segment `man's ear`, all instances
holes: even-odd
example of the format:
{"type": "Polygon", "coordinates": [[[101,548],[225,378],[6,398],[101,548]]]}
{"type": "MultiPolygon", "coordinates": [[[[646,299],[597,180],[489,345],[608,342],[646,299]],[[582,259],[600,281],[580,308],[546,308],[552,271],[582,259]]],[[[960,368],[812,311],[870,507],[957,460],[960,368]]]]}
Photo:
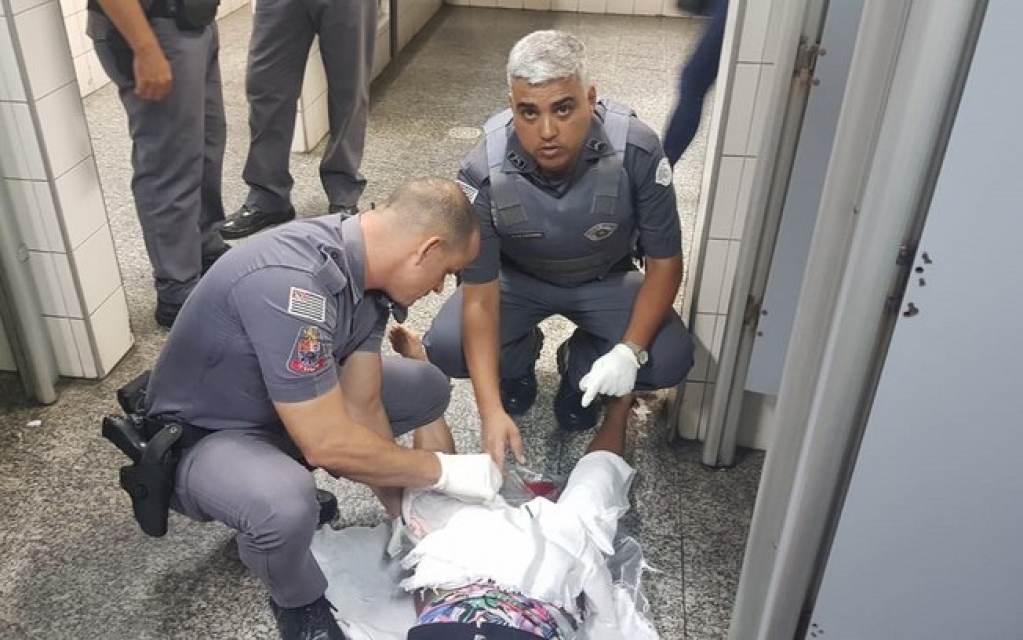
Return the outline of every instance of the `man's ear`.
{"type": "Polygon", "coordinates": [[[597,97],[596,86],[591,84],[587,92],[587,101],[592,112],[595,108],[595,105],[597,97]]]}
{"type": "Polygon", "coordinates": [[[428,254],[432,251],[439,250],[443,243],[443,239],[438,236],[431,236],[420,244],[416,256],[416,264],[422,264],[426,259],[428,254]]]}
{"type": "Polygon", "coordinates": [[[508,107],[514,110],[514,104],[513,95],[511,91],[509,89],[508,96],[508,107]]]}

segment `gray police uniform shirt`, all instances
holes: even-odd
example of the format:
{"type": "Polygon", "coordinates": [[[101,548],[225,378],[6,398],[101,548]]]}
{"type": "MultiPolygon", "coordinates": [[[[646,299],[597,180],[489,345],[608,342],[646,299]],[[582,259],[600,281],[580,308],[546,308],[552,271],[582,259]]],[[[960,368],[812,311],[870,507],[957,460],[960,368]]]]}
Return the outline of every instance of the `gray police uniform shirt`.
{"type": "Polygon", "coordinates": [[[312,220],[297,221],[258,236],[226,253],[200,282],[188,298],[176,320],[151,377],[148,389],[149,415],[167,416],[206,429],[233,429],[280,424],[272,402],[292,403],[313,399],[328,391],[339,381],[338,366],[355,350],[379,353],[391,303],[383,293],[364,291],[365,245],[357,216],[341,222],[336,215],[312,220]]]}
{"type": "MultiPolygon", "coordinates": [[[[682,237],[670,166],[655,132],[633,115],[629,123],[623,165],[629,180],[630,193],[619,193],[619,198],[630,197],[633,211],[633,226],[616,229],[616,233],[636,233],[645,255],[653,259],[669,258],[681,254],[682,237]]],[[[601,145],[584,145],[574,172],[567,180],[553,183],[540,173],[535,162],[522,147],[513,131],[507,140],[507,150],[515,153],[525,161],[520,168],[505,162],[503,170],[521,172],[533,188],[543,190],[561,203],[572,197],[561,232],[532,240],[546,244],[543,250],[553,256],[560,253],[570,258],[593,251],[592,240],[584,235],[593,224],[591,193],[573,195],[572,188],[587,171],[593,171],[602,154],[593,149],[601,145]]],[[[481,229],[481,244],[478,256],[461,274],[463,281],[472,284],[486,283],[498,278],[502,263],[515,264],[514,256],[506,255],[507,238],[495,223],[491,200],[489,171],[485,139],[463,160],[457,180],[476,209],[481,229]]],[[[605,111],[602,101],[598,101],[587,139],[610,144],[602,125],[605,111]]],[[[530,212],[526,215],[557,215],[557,212],[530,212]]]]}

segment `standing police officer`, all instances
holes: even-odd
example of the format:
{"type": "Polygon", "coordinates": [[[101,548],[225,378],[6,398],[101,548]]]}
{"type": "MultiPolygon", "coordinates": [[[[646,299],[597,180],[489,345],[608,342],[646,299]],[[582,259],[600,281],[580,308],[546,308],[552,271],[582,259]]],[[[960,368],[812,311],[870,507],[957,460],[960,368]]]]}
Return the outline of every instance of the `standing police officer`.
{"type": "Polygon", "coordinates": [[[219,64],[219,37],[214,21],[218,0],[100,0],[89,0],[87,32],[94,42],[96,54],[105,71],[117,87],[126,112],[132,143],[132,190],[157,289],[156,323],[169,329],[183,303],[205,270],[228,249],[216,229],[225,220],[221,194],[221,173],[226,140],[226,129],[219,64]]]}
{"type": "Polygon", "coordinates": [[[320,35],[319,46],[326,77],[329,136],[320,165],[320,178],[328,199],[330,213],[354,214],[366,181],[359,171],[363,153],[369,106],[369,95],[378,18],[378,0],[257,0],[254,4],[254,21],[249,51],[246,90],[249,105],[250,147],[243,173],[249,192],[244,205],[227,219],[220,232],[226,239],[239,238],[296,217],[289,197],[293,181],[289,168],[289,157],[305,67],[314,36],[320,35]]]}
{"type": "Polygon", "coordinates": [[[586,76],[583,44],[568,32],[537,31],[521,39],[511,50],[507,69],[511,108],[488,121],[485,140],[463,161],[458,179],[477,212],[482,230],[480,255],[461,275],[462,285],[440,311],[423,341],[431,361],[452,377],[471,376],[482,420],[484,449],[501,465],[508,446],[522,461],[522,443],[512,416],[523,413],[534,403],[536,392],[535,363],[543,338],[536,324],[558,313],[577,325],[575,332],[558,350],[558,367],[562,377],[553,406],[560,427],[579,431],[597,424],[597,396],[611,396],[604,423],[627,421],[634,389],[657,389],[675,385],[684,378],[693,361],[693,343],[673,305],[682,277],[681,233],[669,165],[655,134],[625,107],[598,98],[586,76]],[[645,256],[645,273],[635,270],[633,258],[637,240],[645,256]]]}
{"type": "Polygon", "coordinates": [[[442,287],[446,275],[458,272],[477,255],[479,233],[474,211],[455,182],[437,178],[415,180],[399,187],[381,207],[347,219],[333,216],[292,223],[232,250],[204,278],[184,306],[150,378],[147,395],[148,417],[212,431],[183,452],[175,476],[174,507],[194,519],[219,521],[236,530],[240,558],[264,583],[283,639],[343,638],[324,596],[326,580],[309,549],[318,517],[314,480],[306,465],[373,486],[390,514],[400,514],[401,487],[432,487],[466,500],[488,501],[500,489],[501,475],[488,455],[448,455],[433,452],[454,450],[443,416],[451,393],[447,378],[430,363],[397,357],[382,358],[379,349],[389,314],[442,287]],[[393,436],[416,429],[415,449],[396,446],[393,436]]]}

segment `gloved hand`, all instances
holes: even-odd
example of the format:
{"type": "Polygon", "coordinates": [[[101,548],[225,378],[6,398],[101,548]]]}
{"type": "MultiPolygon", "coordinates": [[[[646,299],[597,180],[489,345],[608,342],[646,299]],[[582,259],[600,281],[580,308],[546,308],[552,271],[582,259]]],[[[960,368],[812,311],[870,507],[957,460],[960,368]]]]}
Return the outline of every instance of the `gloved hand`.
{"type": "Polygon", "coordinates": [[[431,488],[464,501],[488,503],[495,498],[502,485],[503,476],[489,454],[452,454],[436,453],[441,465],[441,477],[431,488]]]}
{"type": "Polygon", "coordinates": [[[626,345],[619,343],[606,354],[595,361],[590,370],[580,381],[580,388],[584,393],[581,403],[582,407],[588,407],[598,394],[613,396],[624,396],[633,390],[637,373],[640,365],[631,349],[626,345]]]}

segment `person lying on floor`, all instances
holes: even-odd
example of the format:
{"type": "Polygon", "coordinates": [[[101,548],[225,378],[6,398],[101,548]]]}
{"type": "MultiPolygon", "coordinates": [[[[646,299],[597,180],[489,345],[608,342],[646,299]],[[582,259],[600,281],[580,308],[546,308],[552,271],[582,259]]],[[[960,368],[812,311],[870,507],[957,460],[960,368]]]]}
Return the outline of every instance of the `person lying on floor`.
{"type": "MultiPolygon", "coordinates": [[[[622,458],[626,441],[626,422],[606,424],[596,432],[584,455],[575,466],[556,504],[540,496],[516,507],[499,498],[489,505],[470,504],[432,490],[406,489],[403,499],[404,536],[415,545],[402,559],[402,565],[413,573],[400,584],[415,596],[418,620],[408,633],[407,640],[533,640],[537,638],[569,640],[642,640],[658,637],[653,627],[636,609],[634,595],[612,579],[607,559],[613,555],[617,521],[629,510],[628,492],[636,471],[622,458]]],[[[400,325],[391,330],[391,343],[399,354],[417,359],[426,357],[418,335],[400,325]]]]}

